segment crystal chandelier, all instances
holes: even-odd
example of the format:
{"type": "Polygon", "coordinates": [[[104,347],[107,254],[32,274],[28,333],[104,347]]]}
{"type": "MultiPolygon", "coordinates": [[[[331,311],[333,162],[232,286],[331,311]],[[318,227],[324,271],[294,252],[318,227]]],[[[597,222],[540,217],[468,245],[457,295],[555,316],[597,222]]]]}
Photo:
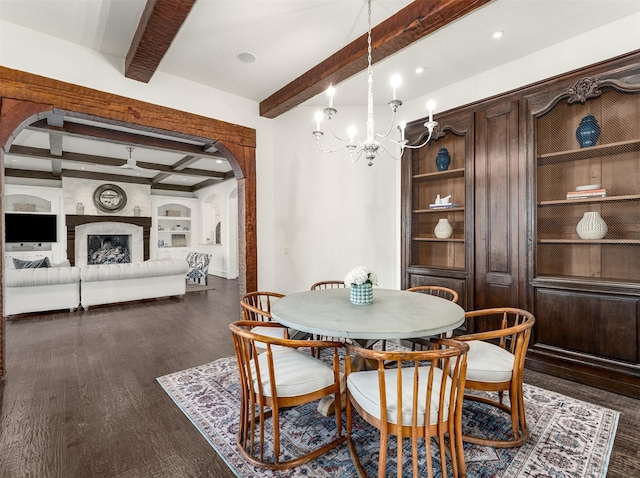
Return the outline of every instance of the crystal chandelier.
{"type": "Polygon", "coordinates": [[[354,126],[348,128],[348,138],[342,138],[333,131],[331,120],[338,112],[333,106],[333,96],[335,89],[331,85],[327,91],[329,98],[329,106],[323,110],[329,121],[329,129],[334,138],[346,144],[334,150],[324,150],[320,145],[320,139],[324,135],[320,126],[323,116],[322,112],[318,111],[315,116],[316,124],[316,130],[312,132],[316,139],[317,146],[323,153],[334,153],[346,148],[350,154],[351,160],[354,164],[364,154],[369,166],[371,166],[380,149],[396,159],[402,156],[405,148],[416,149],[423,147],[430,141],[434,129],[438,123],[433,120],[434,103],[430,100],[427,104],[429,119],[424,125],[428,131],[428,137],[421,145],[409,145],[405,137],[405,131],[406,123],[402,122],[397,127],[400,132],[400,140],[395,140],[389,137],[393,129],[397,109],[402,105],[402,101],[396,98],[396,88],[399,84],[399,76],[392,77],[393,97],[388,103],[392,113],[391,122],[385,134],[374,134],[373,104],[373,80],[371,34],[371,6],[372,0],[367,0],[368,4],[368,93],[366,131],[366,138],[356,135],[356,130],[354,126]],[[397,157],[386,148],[385,142],[391,143],[400,147],[400,153],[397,157]]]}

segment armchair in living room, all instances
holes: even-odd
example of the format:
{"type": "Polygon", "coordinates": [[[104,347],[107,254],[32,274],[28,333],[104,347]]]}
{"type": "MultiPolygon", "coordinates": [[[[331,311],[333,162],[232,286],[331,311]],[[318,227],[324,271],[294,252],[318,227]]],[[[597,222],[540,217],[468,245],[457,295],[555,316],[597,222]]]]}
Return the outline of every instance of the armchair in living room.
{"type": "Polygon", "coordinates": [[[208,284],[208,269],[211,255],[205,253],[191,252],[187,254],[186,259],[188,263],[189,269],[186,275],[187,279],[201,284],[203,278],[205,286],[208,284]]]}

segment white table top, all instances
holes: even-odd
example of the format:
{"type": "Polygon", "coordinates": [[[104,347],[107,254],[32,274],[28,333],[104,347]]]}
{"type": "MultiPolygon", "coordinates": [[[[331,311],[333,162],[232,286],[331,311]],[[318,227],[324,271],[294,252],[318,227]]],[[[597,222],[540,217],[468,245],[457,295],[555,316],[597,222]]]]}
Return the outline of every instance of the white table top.
{"type": "Polygon", "coordinates": [[[373,304],[367,305],[354,305],[349,301],[350,289],[332,289],[308,291],[285,296],[272,304],[271,311],[273,319],[286,326],[305,332],[319,335],[355,339],[397,339],[430,336],[453,330],[464,322],[464,310],[458,305],[444,299],[421,293],[374,288],[373,304]]]}

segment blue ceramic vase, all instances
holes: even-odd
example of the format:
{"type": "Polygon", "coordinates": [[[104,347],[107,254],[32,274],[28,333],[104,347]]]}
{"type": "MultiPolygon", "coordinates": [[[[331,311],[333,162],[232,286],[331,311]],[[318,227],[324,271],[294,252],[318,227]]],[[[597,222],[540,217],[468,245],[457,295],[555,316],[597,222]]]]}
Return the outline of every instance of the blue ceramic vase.
{"type": "Polygon", "coordinates": [[[450,154],[446,148],[441,148],[438,153],[436,160],[436,164],[438,171],[443,171],[447,170],[450,164],[451,160],[450,154]]]}
{"type": "Polygon", "coordinates": [[[576,138],[581,148],[595,146],[601,131],[599,126],[595,117],[591,115],[586,115],[581,121],[576,131],[576,138]]]}

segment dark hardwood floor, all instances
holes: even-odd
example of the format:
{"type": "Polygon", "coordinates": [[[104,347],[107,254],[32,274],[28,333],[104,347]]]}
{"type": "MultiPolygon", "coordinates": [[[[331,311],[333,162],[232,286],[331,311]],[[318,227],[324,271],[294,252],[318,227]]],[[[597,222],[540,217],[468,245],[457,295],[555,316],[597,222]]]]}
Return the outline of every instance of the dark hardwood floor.
{"type": "MultiPolygon", "coordinates": [[[[7,377],[0,385],[0,477],[73,478],[108,477],[201,477],[234,478],[234,474],[156,382],[157,377],[232,355],[233,347],[227,324],[239,317],[237,281],[210,277],[216,289],[188,293],[183,300],[171,299],[98,307],[85,311],[32,315],[8,321],[6,329],[7,377]]],[[[608,406],[622,412],[609,468],[609,477],[640,477],[640,401],[527,370],[525,380],[529,383],[584,400],[608,406]]]]}

